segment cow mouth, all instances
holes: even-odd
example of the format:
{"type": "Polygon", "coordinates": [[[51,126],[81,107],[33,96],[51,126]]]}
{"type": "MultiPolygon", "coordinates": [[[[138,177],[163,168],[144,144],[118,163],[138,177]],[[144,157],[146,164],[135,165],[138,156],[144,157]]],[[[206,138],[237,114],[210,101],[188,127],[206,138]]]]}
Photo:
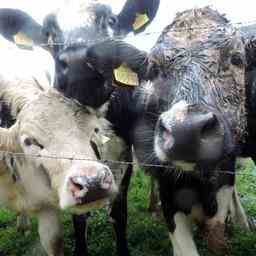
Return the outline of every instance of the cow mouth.
{"type": "Polygon", "coordinates": [[[80,177],[74,177],[70,179],[69,183],[69,187],[73,197],[77,205],[81,206],[112,197],[114,193],[113,184],[112,178],[108,175],[105,175],[105,176],[99,184],[95,185],[91,184],[87,184],[81,185],[81,182],[79,182],[80,177]]]}

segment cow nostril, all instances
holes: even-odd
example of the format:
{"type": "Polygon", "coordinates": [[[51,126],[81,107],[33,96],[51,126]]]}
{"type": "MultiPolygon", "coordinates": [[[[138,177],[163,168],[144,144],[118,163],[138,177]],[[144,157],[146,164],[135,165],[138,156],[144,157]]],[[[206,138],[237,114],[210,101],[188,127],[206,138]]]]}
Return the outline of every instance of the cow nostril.
{"type": "Polygon", "coordinates": [[[62,60],[59,60],[59,65],[62,71],[63,70],[67,70],[68,69],[68,65],[66,61],[62,60]]]}
{"type": "Polygon", "coordinates": [[[217,132],[218,131],[218,127],[219,123],[215,115],[213,114],[209,114],[209,116],[208,116],[206,121],[201,130],[201,138],[206,138],[211,136],[217,132]]]}
{"type": "Polygon", "coordinates": [[[70,181],[73,186],[76,187],[77,190],[81,190],[87,185],[87,181],[83,178],[85,177],[78,176],[77,176],[70,178],[70,181]]]}
{"type": "Polygon", "coordinates": [[[112,185],[113,184],[113,180],[112,177],[107,168],[105,168],[105,173],[102,178],[101,183],[102,190],[103,189],[108,190],[112,185]]]}
{"type": "Polygon", "coordinates": [[[167,150],[169,150],[173,148],[174,142],[174,138],[173,136],[171,127],[166,127],[166,126],[162,120],[160,118],[159,125],[159,134],[162,139],[163,147],[167,150]]]}
{"type": "Polygon", "coordinates": [[[109,23],[110,27],[114,27],[117,23],[118,22],[118,18],[115,16],[110,16],[108,19],[108,25],[109,23]]]}

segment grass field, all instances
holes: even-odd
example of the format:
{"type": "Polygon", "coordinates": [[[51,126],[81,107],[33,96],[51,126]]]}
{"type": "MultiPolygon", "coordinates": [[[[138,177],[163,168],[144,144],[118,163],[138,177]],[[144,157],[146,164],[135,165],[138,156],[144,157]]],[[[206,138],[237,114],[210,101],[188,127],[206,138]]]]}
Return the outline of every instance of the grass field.
{"type": "MultiPolygon", "coordinates": [[[[152,217],[147,213],[149,186],[149,179],[140,170],[133,178],[131,188],[129,195],[129,204],[128,237],[130,250],[132,256],[171,256],[171,245],[168,237],[168,233],[164,223],[152,217]]],[[[25,236],[16,230],[16,215],[6,210],[0,210],[0,256],[41,256],[38,250],[39,244],[39,240],[36,229],[37,223],[33,218],[32,232],[25,236]]],[[[88,232],[89,234],[89,248],[91,256],[109,256],[116,255],[115,251],[115,247],[111,225],[107,221],[107,215],[105,210],[100,210],[92,213],[88,232]]],[[[242,201],[249,215],[256,218],[256,173],[252,161],[247,161],[240,164],[239,169],[243,169],[242,174],[238,176],[238,189],[242,196],[242,201]]],[[[228,255],[235,256],[256,256],[256,231],[250,232],[245,232],[234,226],[230,231],[231,237],[230,251],[228,255]]],[[[71,216],[63,213],[62,218],[65,229],[65,255],[72,255],[73,241],[73,229],[71,223],[71,216]]],[[[204,242],[197,238],[197,243],[202,256],[214,256],[207,251],[204,242]]]]}

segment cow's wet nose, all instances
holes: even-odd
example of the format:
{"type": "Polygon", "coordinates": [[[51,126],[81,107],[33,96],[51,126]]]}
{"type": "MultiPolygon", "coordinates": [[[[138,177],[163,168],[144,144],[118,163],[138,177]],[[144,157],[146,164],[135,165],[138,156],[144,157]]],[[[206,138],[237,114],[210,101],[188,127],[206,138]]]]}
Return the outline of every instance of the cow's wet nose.
{"type": "Polygon", "coordinates": [[[74,175],[69,178],[69,188],[73,196],[77,201],[77,202],[82,204],[87,203],[93,202],[110,196],[113,192],[115,184],[113,176],[109,169],[106,167],[102,167],[88,172],[80,172],[74,175]]]}
{"type": "Polygon", "coordinates": [[[162,146],[164,151],[170,156],[171,160],[199,161],[201,160],[214,161],[219,158],[223,151],[224,135],[223,128],[220,122],[215,114],[211,112],[205,112],[203,113],[189,113],[183,118],[174,118],[170,120],[167,119],[165,120],[160,119],[159,124],[159,133],[162,140],[162,146]]]}

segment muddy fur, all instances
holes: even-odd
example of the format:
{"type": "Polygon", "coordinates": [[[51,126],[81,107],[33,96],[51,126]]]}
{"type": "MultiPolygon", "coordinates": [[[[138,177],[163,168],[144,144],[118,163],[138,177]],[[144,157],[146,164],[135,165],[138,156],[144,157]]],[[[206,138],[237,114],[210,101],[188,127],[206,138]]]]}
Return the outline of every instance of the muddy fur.
{"type": "MultiPolygon", "coordinates": [[[[189,103],[206,105],[213,109],[217,110],[224,118],[231,128],[235,139],[234,143],[236,144],[244,140],[246,129],[245,86],[245,74],[246,56],[242,39],[237,31],[233,29],[225,17],[210,8],[188,10],[177,15],[173,23],[166,27],[152,51],[150,56],[151,66],[157,66],[160,71],[168,80],[169,94],[163,98],[167,101],[166,105],[168,106],[182,99],[186,100],[189,103]],[[209,30],[188,29],[199,25],[203,27],[209,27],[209,30]],[[235,58],[240,59],[238,65],[234,65],[235,58]]],[[[161,82],[156,81],[155,87],[161,82]]],[[[164,95],[158,95],[162,100],[164,95]]]]}

